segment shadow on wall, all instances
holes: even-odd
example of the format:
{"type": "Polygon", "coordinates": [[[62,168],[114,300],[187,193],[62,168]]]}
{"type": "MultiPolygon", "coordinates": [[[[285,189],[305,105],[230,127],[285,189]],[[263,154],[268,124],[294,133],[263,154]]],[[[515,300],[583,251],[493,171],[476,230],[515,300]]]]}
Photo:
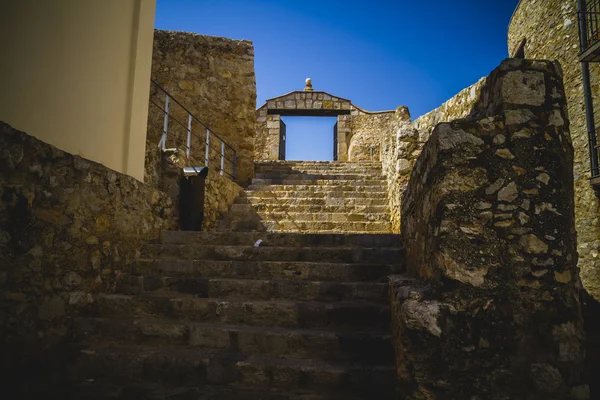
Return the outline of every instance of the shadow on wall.
{"type": "Polygon", "coordinates": [[[487,78],[468,117],[437,125],[416,162],[402,200],[402,230],[406,244],[408,277],[393,278],[391,286],[392,315],[400,381],[411,397],[468,398],[525,398],[572,399],[589,398],[589,372],[585,364],[584,328],[581,313],[582,294],[578,277],[573,192],[573,148],[570,140],[565,97],[560,66],[551,62],[507,59],[487,78]]]}
{"type": "MultiPolygon", "coordinates": [[[[68,352],[56,350],[58,344],[70,338],[73,320],[92,308],[95,294],[112,292],[120,273],[130,271],[144,244],[157,238],[161,230],[174,229],[173,203],[167,195],[126,175],[114,171],[102,165],[62,151],[0,122],[0,294],[0,349],[2,356],[1,377],[9,380],[7,388],[15,387],[18,377],[27,379],[23,386],[28,390],[42,388],[45,381],[61,372],[52,365],[67,365],[68,352]]],[[[22,395],[11,398],[42,398],[22,395]]]]}

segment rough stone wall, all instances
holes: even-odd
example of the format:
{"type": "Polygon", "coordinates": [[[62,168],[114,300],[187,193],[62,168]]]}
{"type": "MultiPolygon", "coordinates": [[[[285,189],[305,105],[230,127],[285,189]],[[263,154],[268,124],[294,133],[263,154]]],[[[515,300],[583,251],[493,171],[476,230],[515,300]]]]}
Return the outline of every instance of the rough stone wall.
{"type": "MultiPolygon", "coordinates": [[[[244,187],[254,175],[254,134],[256,118],[256,88],[254,68],[254,50],[251,42],[199,35],[191,33],[156,30],[153,49],[152,76],[156,81],[237,151],[237,182],[244,187]]],[[[147,154],[146,183],[150,180],[154,170],[153,166],[161,159],[156,154],[156,148],[162,134],[163,116],[157,108],[150,104],[149,126],[154,128],[149,130],[147,145],[147,154]]],[[[167,147],[185,148],[186,129],[171,123],[167,147]]],[[[192,153],[199,152],[198,159],[203,159],[205,128],[194,125],[193,129],[201,138],[192,142],[192,153]]],[[[219,163],[219,144],[215,152],[211,152],[209,167],[219,163]]],[[[180,118],[187,127],[187,116],[180,118]]],[[[162,97],[158,105],[165,105],[162,97]]],[[[173,104],[173,110],[178,108],[173,104]]]]}
{"type": "Polygon", "coordinates": [[[387,131],[391,120],[395,111],[371,112],[365,111],[353,105],[351,113],[351,135],[348,142],[348,161],[376,161],[380,160],[380,156],[381,142],[384,135],[387,131]]]}
{"type": "Polygon", "coordinates": [[[243,188],[222,175],[217,171],[210,169],[206,179],[205,194],[205,203],[203,225],[202,229],[207,231],[216,229],[216,224],[226,214],[236,198],[243,192],[243,188]]]}
{"type": "Polygon", "coordinates": [[[94,162],[69,154],[14,129],[0,122],[0,345],[4,362],[10,362],[11,349],[18,352],[19,361],[26,357],[28,351],[42,344],[52,343],[67,336],[70,322],[79,312],[89,306],[95,293],[112,291],[117,277],[123,271],[129,271],[143,244],[157,238],[160,230],[173,228],[172,203],[167,195],[128,176],[114,171],[94,162]]]}
{"type": "Polygon", "coordinates": [[[464,117],[470,114],[480,94],[482,88],[485,83],[485,78],[481,78],[477,83],[463,90],[436,109],[418,118],[412,123],[409,111],[406,107],[399,107],[391,118],[389,125],[383,136],[381,143],[381,153],[382,169],[388,180],[388,197],[393,232],[400,232],[401,197],[406,187],[411,172],[426,142],[437,124],[464,117]]]}
{"type": "Polygon", "coordinates": [[[279,160],[280,123],[281,119],[280,115],[267,115],[268,109],[266,104],[257,110],[257,118],[255,138],[254,160],[279,160]]]}
{"type": "Polygon", "coordinates": [[[414,168],[402,203],[402,228],[406,245],[408,274],[421,282],[401,277],[393,279],[391,288],[392,314],[400,380],[407,399],[546,399],[589,398],[585,375],[581,310],[578,295],[577,251],[575,240],[572,162],[573,158],[560,67],[552,62],[508,59],[486,79],[477,103],[469,117],[436,126],[414,168]]]}
{"type": "MultiPolygon", "coordinates": [[[[525,57],[533,59],[555,59],[559,61],[564,71],[564,83],[567,99],[569,119],[571,123],[570,130],[574,148],[575,214],[575,221],[578,239],[579,265],[584,286],[596,299],[600,298],[600,216],[600,202],[589,183],[590,173],[590,165],[581,70],[578,60],[579,48],[577,13],[577,0],[522,0],[515,12],[508,30],[508,45],[510,54],[514,53],[522,40],[526,38],[525,57]]],[[[593,92],[596,126],[600,125],[600,64],[590,63],[591,84],[593,92]]]]}

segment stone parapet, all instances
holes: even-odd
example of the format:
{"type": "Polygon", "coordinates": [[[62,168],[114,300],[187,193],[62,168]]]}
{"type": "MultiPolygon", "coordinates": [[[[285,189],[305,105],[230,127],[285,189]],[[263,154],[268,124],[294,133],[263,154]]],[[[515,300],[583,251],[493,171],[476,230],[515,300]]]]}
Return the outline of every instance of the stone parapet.
{"type": "MultiPolygon", "coordinates": [[[[563,77],[570,123],[570,134],[573,142],[574,152],[575,206],[575,223],[578,239],[579,265],[584,286],[596,299],[600,298],[600,212],[600,201],[590,184],[590,163],[583,91],[581,66],[579,62],[579,42],[576,0],[522,0],[515,11],[508,30],[508,52],[512,55],[525,40],[524,50],[526,58],[559,60],[563,71],[563,77]]],[[[593,102],[595,110],[595,125],[600,127],[600,95],[597,89],[600,85],[600,63],[589,63],[593,102]]]]}
{"type": "MultiPolygon", "coordinates": [[[[237,151],[237,171],[236,182],[245,186],[254,175],[254,135],[256,119],[256,85],[254,69],[254,48],[250,41],[237,40],[199,35],[193,33],[155,30],[152,69],[152,78],[229,145],[237,151]]],[[[154,176],[157,158],[153,151],[157,146],[162,134],[164,113],[154,105],[150,104],[149,129],[147,138],[146,175],[145,182],[151,183],[154,176]]],[[[187,114],[178,119],[184,124],[171,123],[166,148],[175,147],[185,149],[187,137],[187,114]]],[[[193,121],[192,131],[199,137],[192,138],[192,154],[203,160],[205,145],[206,128],[193,121]]],[[[213,150],[210,156],[209,168],[220,164],[220,142],[213,136],[213,150]]],[[[159,107],[164,106],[164,97],[160,99],[159,107]]],[[[233,159],[228,149],[227,158],[233,159]]]]}
{"type": "Polygon", "coordinates": [[[0,122],[0,345],[5,363],[14,355],[21,361],[27,359],[29,349],[39,350],[40,343],[48,344],[67,337],[72,319],[92,305],[94,293],[113,291],[118,277],[124,272],[130,272],[144,244],[157,238],[161,229],[174,229],[173,204],[168,195],[131,177],[114,171],[102,165],[65,152],[14,129],[0,122]],[[20,349],[18,354],[7,353],[8,349],[20,349]]]}
{"type": "Polygon", "coordinates": [[[395,278],[391,286],[392,316],[400,382],[407,399],[437,398],[468,399],[556,399],[577,398],[587,391],[584,363],[583,326],[577,286],[578,278],[573,196],[572,149],[560,67],[550,62],[510,59],[504,61],[486,80],[469,117],[435,127],[416,163],[402,201],[402,230],[406,245],[408,278],[395,278]]]}

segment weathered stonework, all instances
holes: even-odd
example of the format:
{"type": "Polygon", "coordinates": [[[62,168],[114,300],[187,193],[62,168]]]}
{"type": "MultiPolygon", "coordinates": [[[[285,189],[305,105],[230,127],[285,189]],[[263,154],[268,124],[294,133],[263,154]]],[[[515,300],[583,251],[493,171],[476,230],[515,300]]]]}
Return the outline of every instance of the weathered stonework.
{"type": "Polygon", "coordinates": [[[510,59],[504,61],[486,80],[471,114],[466,118],[438,125],[424,147],[412,172],[402,203],[402,230],[406,245],[408,275],[418,279],[398,277],[391,280],[392,317],[401,390],[407,399],[576,399],[588,392],[584,363],[583,327],[578,292],[577,254],[575,241],[572,164],[573,150],[568,129],[568,121],[560,67],[550,62],[510,59]]]}
{"type": "Polygon", "coordinates": [[[213,230],[216,226],[217,222],[226,214],[236,198],[243,192],[243,188],[221,174],[217,171],[209,168],[208,176],[206,177],[204,215],[202,230],[206,231],[213,230]]]}
{"type": "MultiPolygon", "coordinates": [[[[254,69],[254,50],[251,42],[199,35],[191,33],[155,30],[152,70],[152,77],[176,99],[186,107],[199,119],[237,151],[237,174],[236,181],[241,185],[247,185],[253,176],[254,134],[256,118],[256,87],[254,69]]],[[[157,174],[156,167],[161,157],[157,153],[157,146],[162,134],[164,114],[154,105],[150,103],[149,132],[147,137],[146,182],[150,183],[157,174]]],[[[185,128],[172,122],[168,133],[167,148],[174,147],[185,149],[187,133],[185,128]]],[[[204,156],[206,128],[194,122],[192,129],[199,137],[192,140],[192,154],[204,163],[204,156]]],[[[220,143],[210,155],[209,167],[219,166],[220,161],[220,143]]],[[[151,100],[155,99],[160,107],[164,107],[164,98],[151,92],[151,100]]],[[[188,116],[182,115],[180,119],[186,125],[188,116]]],[[[176,106],[172,104],[172,112],[179,113],[176,106]]],[[[227,150],[227,158],[232,158],[231,150],[227,150]]]]}
{"type": "Polygon", "coordinates": [[[384,134],[387,133],[390,122],[395,111],[369,112],[361,109],[356,106],[352,106],[351,117],[350,115],[351,132],[348,149],[348,161],[375,161],[380,160],[380,154],[381,144],[384,134]]]}
{"type": "Polygon", "coordinates": [[[478,99],[485,80],[483,77],[480,81],[465,89],[436,109],[422,116],[411,122],[409,110],[405,107],[399,107],[394,114],[384,135],[381,144],[381,158],[383,170],[388,180],[388,199],[390,205],[393,231],[397,233],[400,229],[400,218],[401,196],[404,191],[413,167],[432,131],[438,124],[467,116],[478,99]]]}
{"type": "MultiPolygon", "coordinates": [[[[570,129],[574,150],[575,212],[575,222],[578,240],[579,265],[581,272],[581,278],[585,288],[596,298],[600,298],[600,212],[600,202],[589,183],[590,173],[590,166],[581,69],[578,59],[579,51],[579,43],[576,0],[561,1],[557,0],[522,0],[516,10],[511,21],[508,32],[508,46],[510,55],[515,52],[523,39],[525,39],[525,57],[533,59],[555,59],[559,61],[563,70],[565,91],[567,97],[568,115],[570,122],[570,129]]],[[[596,126],[600,125],[600,91],[600,64],[590,63],[591,84],[594,102],[596,126]]]]}
{"type": "Polygon", "coordinates": [[[95,293],[113,291],[116,280],[123,271],[129,272],[144,244],[157,238],[162,229],[173,229],[173,204],[167,195],[128,176],[114,171],[94,162],[66,153],[12,128],[0,122],[0,344],[4,362],[26,359],[31,349],[38,352],[41,344],[48,344],[67,337],[73,318],[91,305],[95,293]]]}

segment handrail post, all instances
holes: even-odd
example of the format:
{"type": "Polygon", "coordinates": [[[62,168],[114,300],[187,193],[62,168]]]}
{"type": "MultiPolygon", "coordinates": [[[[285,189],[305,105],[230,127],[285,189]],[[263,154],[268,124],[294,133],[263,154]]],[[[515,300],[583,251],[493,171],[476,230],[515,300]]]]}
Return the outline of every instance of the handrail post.
{"type": "Polygon", "coordinates": [[[192,134],[191,128],[192,120],[192,116],[189,112],[188,114],[188,124],[187,141],[187,145],[186,154],[188,158],[190,157],[191,149],[191,132],[192,134]]]}
{"type": "Polygon", "coordinates": [[[221,162],[220,173],[222,176],[224,172],[224,168],[225,150],[225,145],[224,141],[220,141],[222,142],[221,147],[221,162]]]}
{"type": "Polygon", "coordinates": [[[234,149],[233,152],[233,177],[234,181],[236,179],[237,169],[237,153],[234,149]]]}
{"type": "Polygon", "coordinates": [[[167,133],[168,129],[168,125],[169,119],[168,120],[169,112],[169,103],[170,97],[167,93],[166,95],[165,106],[165,112],[163,128],[163,134],[160,141],[159,142],[158,147],[164,150],[166,146],[167,133]]]}
{"type": "Polygon", "coordinates": [[[210,147],[210,131],[208,128],[206,131],[206,142],[205,161],[205,166],[209,166],[210,147]]]}

